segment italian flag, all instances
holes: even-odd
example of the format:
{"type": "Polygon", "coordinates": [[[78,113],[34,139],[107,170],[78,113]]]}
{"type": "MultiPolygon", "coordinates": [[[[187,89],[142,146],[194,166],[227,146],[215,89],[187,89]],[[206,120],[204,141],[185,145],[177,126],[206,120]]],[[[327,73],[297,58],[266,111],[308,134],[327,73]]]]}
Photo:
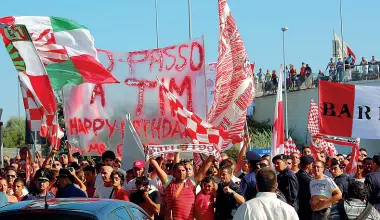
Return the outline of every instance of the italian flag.
{"type": "Polygon", "coordinates": [[[15,17],[9,16],[0,18],[0,23],[11,25],[17,24],[21,24],[25,25],[29,32],[35,47],[45,67],[51,83],[55,90],[59,89],[66,84],[78,85],[82,83],[104,84],[111,83],[119,83],[102,65],[97,58],[97,52],[94,45],[94,39],[86,27],[72,20],[58,17],[26,16],[15,17]]]}

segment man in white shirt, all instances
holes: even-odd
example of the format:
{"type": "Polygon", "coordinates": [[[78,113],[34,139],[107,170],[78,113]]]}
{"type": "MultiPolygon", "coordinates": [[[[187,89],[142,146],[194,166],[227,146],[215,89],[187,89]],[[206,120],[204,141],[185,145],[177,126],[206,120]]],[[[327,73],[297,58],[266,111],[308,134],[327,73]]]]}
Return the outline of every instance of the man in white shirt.
{"type": "MultiPolygon", "coordinates": [[[[104,164],[104,166],[108,166],[114,169],[112,170],[114,171],[118,171],[122,172],[124,176],[126,176],[126,172],[122,169],[118,168],[114,166],[116,158],[116,156],[114,152],[112,151],[107,151],[102,154],[102,161],[104,164]]],[[[96,178],[94,187],[95,189],[103,186],[105,182],[104,181],[101,173],[99,173],[96,178]]]]}
{"type": "Polygon", "coordinates": [[[102,178],[102,182],[104,183],[98,185],[95,190],[94,194],[94,198],[106,199],[110,199],[111,194],[113,187],[113,185],[111,179],[111,173],[113,172],[113,168],[109,166],[102,166],[101,169],[100,174],[102,178]]]}
{"type": "Polygon", "coordinates": [[[278,199],[275,193],[277,186],[277,176],[274,170],[270,168],[262,168],[256,175],[257,184],[257,188],[258,192],[256,197],[241,205],[236,212],[233,219],[236,220],[240,220],[242,219],[249,220],[299,220],[298,216],[294,208],[286,203],[278,199]]]}

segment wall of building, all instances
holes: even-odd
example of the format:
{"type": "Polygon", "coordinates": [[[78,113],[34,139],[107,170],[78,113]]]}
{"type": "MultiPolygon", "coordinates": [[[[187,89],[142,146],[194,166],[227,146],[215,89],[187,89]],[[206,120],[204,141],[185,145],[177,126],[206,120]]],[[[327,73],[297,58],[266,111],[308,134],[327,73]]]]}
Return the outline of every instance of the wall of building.
{"type": "MultiPolygon", "coordinates": [[[[309,90],[294,91],[288,92],[288,120],[290,135],[294,138],[305,143],[307,142],[306,140],[310,138],[307,131],[307,122],[310,100],[312,97],[317,103],[318,99],[318,88],[308,89],[309,90]]],[[[275,105],[276,95],[267,96],[255,98],[255,108],[253,116],[254,120],[259,121],[264,121],[269,119],[271,124],[273,124],[274,109],[275,105]]],[[[361,139],[361,147],[368,149],[370,155],[380,152],[380,140],[375,140],[361,139]]],[[[360,85],[373,86],[380,86],[380,80],[374,80],[370,81],[364,81],[352,82],[352,84],[360,85]]],[[[351,148],[345,147],[337,146],[337,150],[341,153],[345,153],[346,154],[351,152],[351,148]]]]}

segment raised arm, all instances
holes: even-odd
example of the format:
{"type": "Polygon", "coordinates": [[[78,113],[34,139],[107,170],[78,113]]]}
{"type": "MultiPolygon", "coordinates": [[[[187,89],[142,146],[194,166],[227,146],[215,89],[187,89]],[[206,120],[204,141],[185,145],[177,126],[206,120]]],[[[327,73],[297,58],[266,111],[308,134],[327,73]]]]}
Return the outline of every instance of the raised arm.
{"type": "Polygon", "coordinates": [[[153,158],[151,158],[150,161],[151,166],[153,167],[161,181],[164,185],[166,184],[168,180],[168,176],[165,172],[159,165],[157,161],[153,158]]]}
{"type": "Polygon", "coordinates": [[[199,170],[195,173],[194,177],[195,181],[197,184],[202,181],[205,176],[207,171],[211,166],[215,158],[215,156],[210,155],[207,159],[203,164],[199,170]]]}
{"type": "Polygon", "coordinates": [[[246,133],[244,136],[244,140],[243,146],[241,150],[238,155],[237,162],[233,172],[236,174],[242,169],[244,162],[243,163],[249,144],[249,135],[246,133]]]}
{"type": "Polygon", "coordinates": [[[41,168],[45,168],[48,164],[51,164],[52,159],[56,152],[55,150],[52,150],[49,154],[45,161],[43,163],[41,167],[41,168]]]}

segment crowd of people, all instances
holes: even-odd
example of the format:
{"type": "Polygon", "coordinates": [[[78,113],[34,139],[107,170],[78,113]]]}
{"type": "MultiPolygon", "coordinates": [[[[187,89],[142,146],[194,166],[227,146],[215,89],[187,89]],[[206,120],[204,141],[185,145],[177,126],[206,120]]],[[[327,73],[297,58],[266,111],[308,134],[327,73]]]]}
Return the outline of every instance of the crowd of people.
{"type": "MultiPolygon", "coordinates": [[[[356,80],[362,80],[368,78],[370,76],[377,78],[379,77],[379,62],[374,55],[369,61],[364,57],[361,58],[360,62],[356,62],[355,58],[351,53],[348,57],[338,58],[336,63],[332,57],[324,70],[320,69],[314,79],[312,70],[309,64],[302,63],[298,71],[294,64],[290,64],[285,67],[287,90],[300,90],[303,84],[305,89],[309,88],[313,88],[316,79],[323,79],[338,82],[346,82],[354,79],[353,74],[355,68],[357,73],[356,80]]],[[[255,82],[263,92],[263,95],[273,94],[276,93],[278,84],[278,73],[274,70],[266,70],[266,74],[260,67],[258,72],[254,74],[255,82]]]]}
{"type": "Polygon", "coordinates": [[[220,159],[210,156],[201,164],[195,164],[190,160],[183,160],[180,153],[171,153],[154,158],[146,162],[139,160],[134,161],[132,169],[126,171],[121,168],[122,163],[111,150],[102,154],[100,163],[74,157],[70,150],[67,154],[61,153],[58,160],[54,160],[54,156],[58,152],[52,151],[45,159],[37,153],[35,161],[28,147],[23,147],[15,158],[4,157],[5,168],[0,172],[0,204],[2,195],[6,203],[16,203],[20,201],[57,198],[83,197],[129,201],[139,205],[150,216],[155,219],[240,219],[270,219],[274,220],[285,219],[293,220],[346,219],[380,219],[380,155],[369,157],[366,149],[360,149],[360,156],[355,173],[346,173],[350,164],[350,155],[339,154],[335,157],[329,158],[322,152],[312,156],[311,148],[305,146],[300,154],[294,152],[290,155],[281,154],[272,158],[268,155],[260,156],[252,151],[248,151],[248,135],[244,139],[244,144],[235,161],[223,152],[220,159]],[[149,169],[144,169],[149,162],[149,169]]]}

